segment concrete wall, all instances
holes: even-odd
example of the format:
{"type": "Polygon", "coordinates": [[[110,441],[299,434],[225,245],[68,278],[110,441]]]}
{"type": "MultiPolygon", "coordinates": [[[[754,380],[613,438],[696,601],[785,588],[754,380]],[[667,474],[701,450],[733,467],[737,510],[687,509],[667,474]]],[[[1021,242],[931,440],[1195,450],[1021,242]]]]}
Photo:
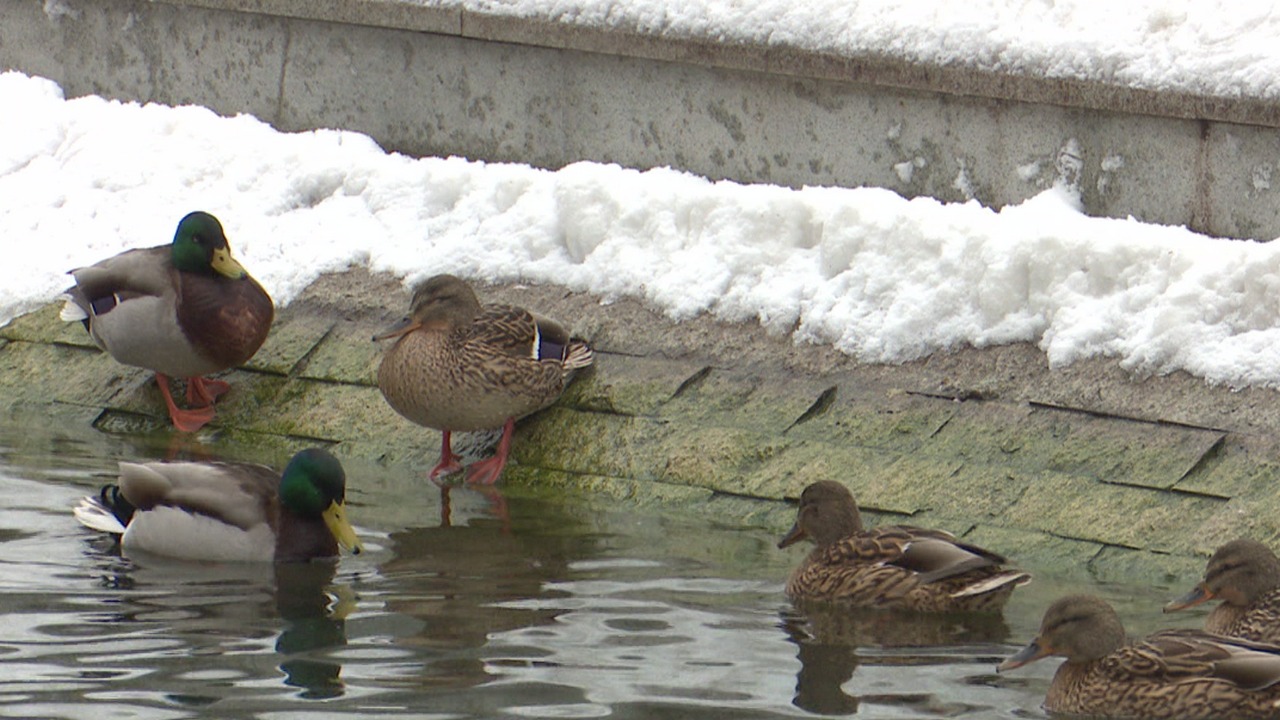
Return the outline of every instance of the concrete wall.
{"type": "Polygon", "coordinates": [[[880,186],[955,202],[973,198],[993,207],[1016,203],[1059,181],[1078,186],[1090,214],[1186,225],[1214,235],[1269,239],[1280,235],[1280,206],[1271,183],[1280,157],[1280,108],[1248,98],[1227,100],[908,64],[877,57],[834,57],[783,47],[726,46],[703,38],[673,38],[518,20],[387,0],[0,0],[0,66],[53,78],[72,96],[91,93],[116,98],[205,105],[225,114],[248,112],[287,130],[336,127],[367,132],[387,148],[417,155],[455,155],[556,168],[583,159],[643,168],[668,165],[717,179],[790,185],[880,186]]]}

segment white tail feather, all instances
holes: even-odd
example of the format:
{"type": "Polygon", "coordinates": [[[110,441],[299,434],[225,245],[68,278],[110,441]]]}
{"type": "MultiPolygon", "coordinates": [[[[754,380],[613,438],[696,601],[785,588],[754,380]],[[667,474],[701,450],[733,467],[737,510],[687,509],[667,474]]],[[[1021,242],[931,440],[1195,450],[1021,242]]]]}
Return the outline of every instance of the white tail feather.
{"type": "Polygon", "coordinates": [[[1032,581],[1029,573],[1017,571],[1011,571],[983,579],[968,586],[950,595],[954,598],[958,598],[979,595],[996,590],[1010,584],[1019,585],[1032,581]]]}
{"type": "Polygon", "coordinates": [[[66,322],[71,322],[82,321],[88,318],[89,316],[82,307],[75,302],[70,296],[64,294],[58,298],[65,301],[60,313],[60,319],[66,322]]]}
{"type": "Polygon", "coordinates": [[[126,529],[109,509],[95,496],[87,496],[82,498],[77,506],[72,510],[76,518],[81,524],[94,530],[120,535],[124,533],[126,529]]]}
{"type": "Polygon", "coordinates": [[[571,340],[569,346],[563,365],[563,370],[568,371],[582,368],[592,365],[594,358],[594,354],[591,348],[581,341],[575,340],[571,340]]]}

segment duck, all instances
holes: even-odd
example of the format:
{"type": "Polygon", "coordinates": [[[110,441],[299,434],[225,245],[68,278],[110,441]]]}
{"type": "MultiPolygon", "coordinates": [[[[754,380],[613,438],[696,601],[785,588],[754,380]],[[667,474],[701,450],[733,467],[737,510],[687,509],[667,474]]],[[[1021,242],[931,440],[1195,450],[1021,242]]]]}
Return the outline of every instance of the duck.
{"type": "Polygon", "coordinates": [[[440,274],[415,285],[408,316],[374,336],[374,341],[395,340],[381,359],[377,375],[378,388],[390,406],[406,420],[442,432],[440,462],[428,473],[432,481],[462,469],[459,457],[452,451],[451,433],[503,428],[494,456],[471,465],[464,476],[469,483],[494,484],[507,463],[515,420],[554,404],[575,372],[591,365],[595,354],[585,342],[572,337],[561,324],[519,307],[496,304],[482,305],[469,283],[453,275],[440,274]]]}
{"type": "Polygon", "coordinates": [[[259,464],[224,462],[119,462],[118,482],[104,486],[98,494],[84,497],[74,509],[74,517],[87,527],[117,536],[124,553],[142,552],[186,560],[225,562],[300,562],[337,557],[339,545],[357,555],[364,549],[345,513],[346,476],[340,461],[321,448],[309,448],[296,453],[281,472],[259,464]]]}
{"type": "Polygon", "coordinates": [[[1125,629],[1113,608],[1099,597],[1081,594],[1062,597],[1048,607],[1035,640],[997,666],[997,672],[1006,672],[1048,656],[1064,657],[1050,684],[1043,707],[1051,713],[1123,718],[1174,718],[1185,720],[1220,718],[1280,718],[1280,647],[1193,630],[1164,630],[1132,642],[1126,639],[1125,629]]]}
{"type": "Polygon", "coordinates": [[[1207,616],[1204,627],[1205,631],[1256,641],[1280,644],[1280,560],[1272,550],[1261,542],[1246,537],[1230,541],[1218,548],[1208,561],[1202,582],[1184,596],[1168,603],[1164,608],[1165,612],[1179,611],[1216,599],[1223,601],[1207,616]]]}
{"type": "Polygon", "coordinates": [[[859,510],[851,491],[837,481],[823,480],[808,485],[801,494],[795,524],[777,544],[781,550],[807,537],[816,546],[793,572],[786,585],[786,593],[794,599],[840,602],[854,607],[935,612],[976,611],[1001,611],[1015,587],[1031,581],[1028,573],[1008,567],[1005,557],[958,539],[948,532],[903,525],[882,526],[864,530],[859,510]]]}
{"type": "Polygon", "coordinates": [[[70,322],[82,322],[96,344],[120,363],[153,371],[174,428],[184,432],[195,432],[213,419],[215,400],[230,388],[227,382],[203,377],[244,363],[257,352],[267,337],[274,315],[274,304],[266,292],[232,256],[221,222],[208,212],[194,211],[181,218],[170,245],[133,249],[71,272],[76,284],[65,291],[61,319],[70,322]],[[188,409],[178,408],[170,391],[170,377],[186,378],[188,409]]]}

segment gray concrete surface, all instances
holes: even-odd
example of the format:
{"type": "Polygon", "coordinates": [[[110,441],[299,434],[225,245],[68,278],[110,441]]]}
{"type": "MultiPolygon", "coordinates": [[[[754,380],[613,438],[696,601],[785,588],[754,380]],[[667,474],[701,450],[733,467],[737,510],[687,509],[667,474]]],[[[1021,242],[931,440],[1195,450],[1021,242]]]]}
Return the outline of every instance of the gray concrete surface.
{"type": "Polygon", "coordinates": [[[723,45],[704,37],[671,37],[522,20],[389,0],[0,0],[0,65],[60,81],[70,96],[91,93],[124,99],[205,105],[225,114],[249,112],[285,130],[335,127],[366,132],[388,149],[419,155],[454,155],[556,168],[582,159],[636,167],[671,166],[713,178],[790,185],[880,186],[950,201],[975,199],[994,208],[1018,202],[1059,181],[1075,186],[1090,214],[1188,226],[1213,235],[1268,240],[1280,235],[1280,206],[1272,180],[1280,154],[1280,106],[1248,98],[1216,98],[911,64],[876,56],[840,57],[783,46],[723,45]]]}

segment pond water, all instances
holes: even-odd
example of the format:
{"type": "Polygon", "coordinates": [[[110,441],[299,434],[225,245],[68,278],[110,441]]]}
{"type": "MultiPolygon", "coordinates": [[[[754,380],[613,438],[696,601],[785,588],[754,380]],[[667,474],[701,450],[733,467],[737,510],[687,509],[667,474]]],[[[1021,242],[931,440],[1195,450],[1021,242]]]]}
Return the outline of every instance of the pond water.
{"type": "Polygon", "coordinates": [[[783,594],[783,580],[803,550],[776,550],[777,529],[710,523],[689,513],[641,510],[587,495],[505,488],[489,495],[464,486],[442,491],[414,471],[348,463],[350,513],[368,552],[332,563],[274,567],[183,563],[152,557],[122,557],[108,538],[79,527],[69,511],[79,497],[112,480],[116,460],[207,455],[280,462],[288,453],[263,458],[221,443],[164,447],[83,427],[42,427],[0,419],[0,717],[45,718],[759,718],[849,714],[870,718],[1043,718],[1039,705],[1057,660],[1043,661],[1011,674],[995,675],[995,664],[1031,638],[1046,604],[1067,590],[1095,591],[1116,602],[1132,632],[1154,629],[1168,589],[1079,586],[1042,576],[1016,593],[1003,618],[907,618],[794,609],[783,594]]]}

